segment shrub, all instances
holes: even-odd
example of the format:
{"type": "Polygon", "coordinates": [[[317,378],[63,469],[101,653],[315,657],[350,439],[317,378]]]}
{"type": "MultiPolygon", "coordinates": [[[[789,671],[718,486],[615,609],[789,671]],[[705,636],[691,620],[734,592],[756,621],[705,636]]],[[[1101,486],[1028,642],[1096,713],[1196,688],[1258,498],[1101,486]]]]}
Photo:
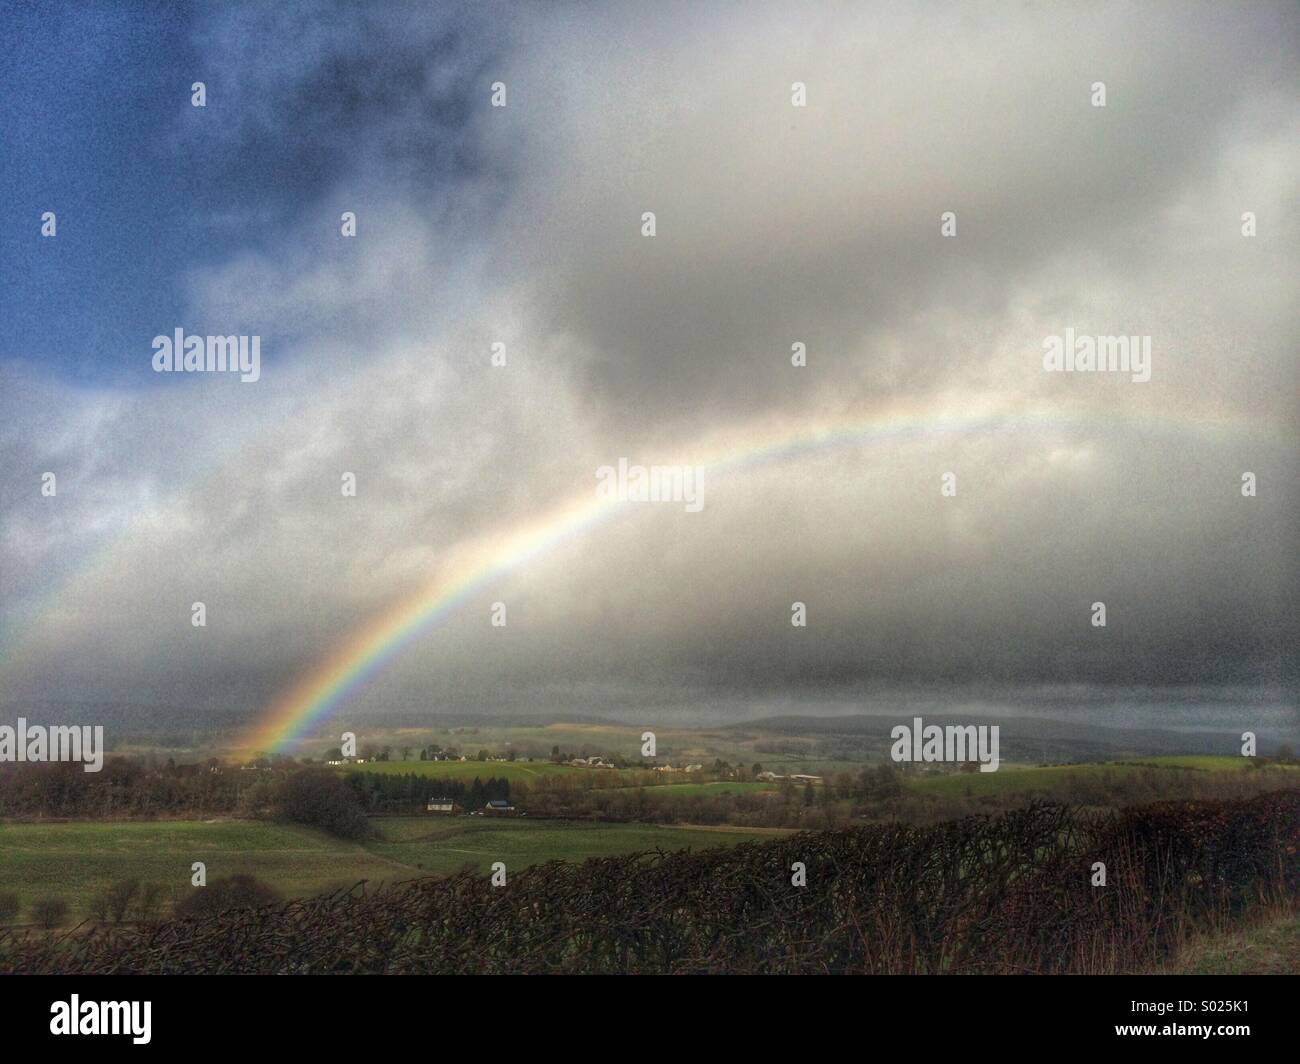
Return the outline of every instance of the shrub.
{"type": "Polygon", "coordinates": [[[239,873],[228,877],[215,879],[205,887],[196,888],[175,906],[175,915],[183,920],[207,917],[233,910],[255,908],[277,902],[280,898],[273,889],[248,874],[239,873]]]}
{"type": "Polygon", "coordinates": [[[121,923],[125,921],[132,910],[135,899],[140,888],[140,880],[133,878],[114,883],[103,888],[94,895],[90,904],[90,912],[93,918],[102,923],[121,923]]]}
{"type": "Polygon", "coordinates": [[[61,926],[66,920],[68,909],[67,903],[63,898],[51,896],[39,899],[32,905],[32,915],[39,926],[45,929],[51,929],[61,926]]]}
{"type": "Polygon", "coordinates": [[[135,899],[134,914],[137,920],[142,923],[151,923],[157,920],[161,915],[164,898],[164,891],[160,884],[153,882],[149,882],[141,885],[135,899]]]}

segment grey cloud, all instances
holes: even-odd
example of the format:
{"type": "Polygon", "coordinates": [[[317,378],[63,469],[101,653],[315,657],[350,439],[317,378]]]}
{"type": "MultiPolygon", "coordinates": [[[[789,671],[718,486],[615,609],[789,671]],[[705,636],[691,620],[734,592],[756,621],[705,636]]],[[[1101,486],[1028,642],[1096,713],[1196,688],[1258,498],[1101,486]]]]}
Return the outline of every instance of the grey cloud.
{"type": "Polygon", "coordinates": [[[939,422],[976,408],[1048,410],[1040,424],[876,439],[710,479],[702,514],[655,508],[567,543],[503,577],[400,659],[356,701],[357,712],[399,704],[474,707],[642,702],[685,711],[699,697],[729,713],[746,699],[821,698],[881,681],[1295,684],[1295,306],[1296,21],[1283,7],[969,8],[681,6],[659,16],[634,6],[440,15],[398,9],[316,30],[265,12],[245,40],[243,15],[217,15],[203,39],[245,118],[228,142],[257,152],[300,122],[299,162],[320,172],[282,237],[189,277],[193,327],[236,319],[273,340],[262,383],[244,390],[196,380],[120,394],[80,394],[33,371],[7,372],[0,443],[6,621],[30,617],[53,586],[69,581],[18,640],[6,634],[5,692],[116,696],[257,709],[355,628],[438,573],[456,543],[526,523],[589,487],[598,464],[689,453],[706,435],[746,439],[755,420],[777,414],[788,427],[901,399],[939,422]],[[1149,385],[1041,372],[1041,338],[1063,327],[1154,336],[1155,372],[1149,385]],[[71,488],[57,511],[34,496],[31,471],[58,458],[71,488]],[[359,238],[341,249],[334,220],[356,201],[365,203],[359,238]],[[300,30],[309,36],[283,69],[262,62],[300,30]],[[496,114],[482,106],[498,67],[511,103],[496,114]],[[511,605],[507,631],[489,629],[486,608],[499,596],[511,605]],[[791,80],[807,80],[811,105],[797,114],[787,96],[791,80]],[[211,626],[195,638],[187,606],[206,600],[211,626]],[[809,603],[810,629],[789,627],[791,601],[809,603]],[[487,365],[489,342],[508,342],[508,368],[487,365]],[[809,368],[788,366],[793,339],[809,343],[809,368]],[[939,212],[958,212],[958,238],[939,237],[939,212]],[[640,238],[640,211],[657,211],[660,236],[640,238]],[[339,498],[341,471],[358,473],[359,498],[339,498]],[[1259,237],[1238,235],[1244,209],[1259,211],[1259,237]],[[1108,602],[1108,629],[1087,624],[1092,601],[1108,602]],[[1092,80],[1108,83],[1107,109],[1087,105],[1092,80]],[[1259,497],[1240,496],[1241,471],[1259,474],[1259,497]],[[956,500],[938,494],[944,470],[960,477],[956,500]]]}

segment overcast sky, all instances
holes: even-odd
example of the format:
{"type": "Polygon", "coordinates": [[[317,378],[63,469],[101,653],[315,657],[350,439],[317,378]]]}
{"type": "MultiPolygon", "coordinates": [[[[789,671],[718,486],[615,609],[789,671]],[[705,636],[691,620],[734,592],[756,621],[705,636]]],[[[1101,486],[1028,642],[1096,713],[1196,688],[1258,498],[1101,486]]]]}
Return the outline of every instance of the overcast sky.
{"type": "Polygon", "coordinates": [[[884,683],[1287,684],[1297,680],[1297,165],[1300,152],[1300,19],[1287,4],[896,4],[332,5],[19,5],[0,42],[4,143],[0,180],[0,698],[108,698],[257,711],[365,622],[435,577],[461,544],[522,526],[595,487],[599,465],[672,461],[813,426],[912,412],[912,428],[706,473],[703,510],[647,503],[508,572],[415,642],[351,707],[564,708],[814,698],[884,683]],[[261,379],[153,372],[152,337],[186,332],[261,336],[261,379]],[[1045,372],[1044,338],[1075,334],[1150,336],[1151,375],[1045,372]],[[341,212],[356,212],[357,236],[340,235],[341,212]],[[504,630],[489,624],[496,600],[509,607],[504,630]],[[807,604],[807,628],[790,625],[794,601],[807,604]],[[356,473],[357,497],[341,496],[341,473],[356,473]],[[791,343],[807,344],[807,366],[791,366],[791,343]],[[40,236],[44,211],[56,212],[57,236],[40,236]],[[207,627],[191,626],[194,601],[206,603],[207,627]]]}

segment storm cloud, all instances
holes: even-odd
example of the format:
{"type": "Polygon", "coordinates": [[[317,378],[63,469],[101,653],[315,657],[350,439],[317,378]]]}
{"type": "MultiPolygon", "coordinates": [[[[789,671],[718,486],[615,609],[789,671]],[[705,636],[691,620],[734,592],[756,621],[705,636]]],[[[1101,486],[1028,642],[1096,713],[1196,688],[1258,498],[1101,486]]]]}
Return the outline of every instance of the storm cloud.
{"type": "MultiPolygon", "coordinates": [[[[1292,5],[807,5],[781,4],[569,7],[230,7],[182,25],[174,106],[149,134],[193,200],[186,231],[218,251],[166,265],[177,295],[156,327],[110,346],[113,371],[89,375],[11,342],[0,348],[0,698],[112,698],[258,711],[367,621],[446,571],[461,545],[509,532],[596,488],[595,469],[623,458],[651,465],[797,435],[821,424],[906,425],[708,472],[703,510],[653,505],[564,541],[504,574],[418,641],[358,697],[354,709],[659,706],[668,711],[868,689],[874,684],[1296,685],[1296,467],[1298,23],[1292,5]],[[162,379],[149,370],[151,336],[173,329],[262,335],[262,380],[162,379]],[[1151,381],[1118,373],[1045,373],[1044,339],[1065,332],[1151,337],[1151,381]],[[209,106],[190,108],[188,86],[206,76],[209,106]],[[357,237],[339,236],[341,212],[357,212],[357,237]],[[492,602],[508,603],[508,626],[489,625],[492,602]],[[208,627],[191,627],[192,602],[206,603],[208,627]],[[806,603],[808,627],[790,625],[793,602],[806,603]],[[57,496],[41,495],[43,472],[57,473],[57,496]],[[340,494],[342,473],[356,474],[356,498],[340,494]]],[[[47,260],[13,303],[19,324],[58,312],[39,295],[47,260]]],[[[123,43],[117,62],[127,81],[151,58],[123,43]]],[[[77,152],[87,180],[122,160],[77,152]]],[[[78,241],[76,218],[61,215],[59,241],[78,241]]],[[[22,60],[47,62],[33,29],[22,60]]],[[[53,151],[33,133],[22,151],[53,151]]]]}

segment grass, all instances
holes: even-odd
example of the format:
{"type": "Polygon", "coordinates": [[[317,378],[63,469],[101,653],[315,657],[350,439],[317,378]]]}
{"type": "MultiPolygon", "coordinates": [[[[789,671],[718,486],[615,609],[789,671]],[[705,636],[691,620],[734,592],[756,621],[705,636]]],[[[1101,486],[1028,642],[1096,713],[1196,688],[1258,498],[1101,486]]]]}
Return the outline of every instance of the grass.
{"type": "Polygon", "coordinates": [[[646,797],[655,800],[671,800],[675,798],[694,797],[701,796],[705,797],[726,794],[751,794],[763,792],[778,792],[779,784],[767,782],[726,781],[668,784],[645,788],[646,797]]]}
{"type": "Polygon", "coordinates": [[[398,775],[411,774],[428,777],[471,781],[476,777],[485,781],[492,778],[526,782],[543,778],[581,774],[620,777],[624,774],[616,770],[596,769],[539,761],[530,762],[428,761],[403,761],[370,762],[349,767],[343,771],[398,775]]]}
{"type": "Polygon", "coordinates": [[[1247,975],[1300,974],[1300,913],[1275,909],[1249,925],[1225,930],[1218,933],[1197,935],[1187,942],[1170,961],[1159,969],[1160,974],[1219,975],[1247,975]]]}
{"type": "Polygon", "coordinates": [[[52,894],[68,901],[72,923],[87,917],[94,894],[112,883],[131,878],[160,883],[173,901],[191,891],[191,862],[204,861],[208,880],[238,872],[249,872],[287,897],[310,896],[363,880],[393,882],[427,874],[454,872],[469,862],[486,873],[494,861],[505,861],[508,870],[554,859],[575,860],[639,850],[704,848],[764,837],[771,832],[621,824],[510,819],[413,817],[376,819],[385,839],[361,845],[338,840],[308,828],[244,820],[209,821],[0,823],[0,891],[14,891],[20,897],[20,923],[28,921],[31,903],[52,894]]]}
{"type": "MultiPolygon", "coordinates": [[[[1239,756],[1184,755],[1186,756],[1166,756],[1141,759],[1132,759],[1116,764],[1131,765],[1148,765],[1167,768],[1182,768],[1215,772],[1252,770],[1247,758],[1239,756]]],[[[1280,765],[1270,764],[1263,770],[1272,771],[1296,771],[1300,766],[1289,764],[1280,765]]]]}
{"type": "Polygon", "coordinates": [[[23,922],[32,902],[47,895],[61,896],[69,903],[71,919],[87,917],[92,896],[107,884],[131,878],[160,883],[173,901],[191,890],[191,863],[204,861],[208,880],[238,872],[247,872],[269,883],[286,896],[306,896],[363,878],[391,878],[406,871],[357,846],[308,829],[242,820],[209,822],[185,821],[121,822],[0,823],[0,890],[13,891],[19,895],[23,922]]]}
{"type": "Polygon", "coordinates": [[[1242,757],[1182,756],[1178,757],[1160,757],[1131,761],[1052,766],[1030,766],[1003,763],[995,773],[948,773],[914,777],[907,782],[909,787],[918,791],[953,797],[1011,793],[1024,794],[1040,791],[1051,791],[1075,781],[1084,780],[1108,786],[1122,784],[1125,779],[1138,776],[1154,768],[1178,771],[1295,773],[1300,778],[1296,765],[1270,765],[1263,768],[1253,768],[1242,757]]]}

